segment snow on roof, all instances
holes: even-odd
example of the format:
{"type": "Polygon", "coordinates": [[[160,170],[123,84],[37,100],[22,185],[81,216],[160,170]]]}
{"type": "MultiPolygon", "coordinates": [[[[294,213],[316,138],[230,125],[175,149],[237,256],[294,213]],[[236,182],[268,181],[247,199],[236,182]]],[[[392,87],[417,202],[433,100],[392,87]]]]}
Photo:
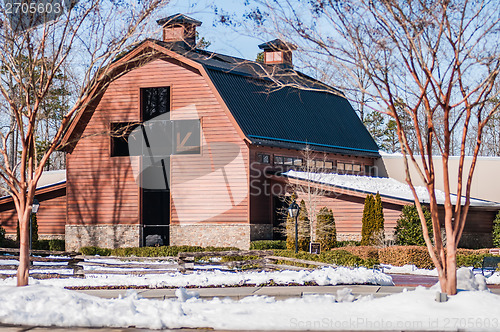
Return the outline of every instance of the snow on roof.
{"type": "MultiPolygon", "coordinates": [[[[292,178],[303,179],[315,182],[357,191],[376,194],[378,191],[381,195],[399,199],[413,201],[414,198],[410,188],[407,184],[403,183],[391,178],[371,177],[367,176],[349,175],[343,175],[331,173],[315,173],[299,172],[292,170],[282,174],[292,178]]],[[[426,188],[422,186],[416,186],[415,189],[421,203],[430,203],[429,196],[426,188]]],[[[483,206],[500,207],[500,204],[494,202],[471,198],[471,206],[483,206]]],[[[445,196],[444,192],[436,189],[435,193],[438,204],[444,204],[445,196]]],[[[456,200],[456,195],[451,194],[452,203],[456,200]]],[[[466,202],[462,197],[462,205],[466,202]]]]}
{"type": "Polygon", "coordinates": [[[61,183],[66,181],[66,170],[55,170],[51,171],[44,171],[41,176],[37,184],[37,189],[61,183]]]}

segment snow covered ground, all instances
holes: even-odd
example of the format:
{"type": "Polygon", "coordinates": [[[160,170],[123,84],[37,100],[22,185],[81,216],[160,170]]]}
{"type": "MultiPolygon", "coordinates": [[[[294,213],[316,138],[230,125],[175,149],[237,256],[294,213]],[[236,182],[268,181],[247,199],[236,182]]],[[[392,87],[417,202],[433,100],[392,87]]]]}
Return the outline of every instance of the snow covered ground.
{"type": "MultiPolygon", "coordinates": [[[[254,272],[201,271],[197,271],[191,274],[171,273],[143,275],[118,275],[106,274],[86,275],[86,278],[74,278],[37,280],[30,278],[30,285],[48,285],[60,287],[103,286],[145,286],[154,288],[167,287],[177,287],[198,286],[202,287],[213,286],[238,286],[267,284],[271,282],[280,285],[295,284],[302,285],[313,282],[319,285],[360,284],[385,285],[393,285],[392,278],[382,272],[364,268],[351,269],[342,267],[336,268],[329,267],[315,270],[292,271],[254,272]]],[[[0,286],[10,286],[16,284],[16,279],[12,277],[0,281],[0,286]]]]}
{"type": "Polygon", "coordinates": [[[210,327],[219,329],[302,330],[308,329],[317,330],[369,330],[373,329],[396,330],[453,330],[496,331],[500,329],[498,310],[500,306],[500,296],[484,291],[484,281],[481,276],[475,276],[467,268],[459,273],[459,285],[472,291],[463,291],[442,304],[434,301],[436,289],[418,288],[414,291],[409,291],[381,298],[367,296],[355,298],[348,289],[340,289],[336,295],[311,295],[279,301],[271,297],[259,296],[247,297],[239,301],[215,298],[211,300],[198,299],[195,292],[182,289],[176,291],[177,299],[153,300],[140,298],[135,291],[129,291],[125,297],[116,299],[103,299],[53,286],[37,285],[19,288],[11,286],[0,286],[0,322],[11,324],[104,327],[125,327],[132,326],[151,329],[190,327],[210,327]]]}

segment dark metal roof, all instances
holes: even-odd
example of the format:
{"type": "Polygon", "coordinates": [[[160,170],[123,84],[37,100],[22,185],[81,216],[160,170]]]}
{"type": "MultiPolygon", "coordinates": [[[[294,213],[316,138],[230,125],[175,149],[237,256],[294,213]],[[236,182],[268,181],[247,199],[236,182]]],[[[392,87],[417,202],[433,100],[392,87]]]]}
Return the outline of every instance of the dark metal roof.
{"type": "Polygon", "coordinates": [[[178,13],[173,15],[157,20],[157,23],[162,26],[168,23],[168,25],[181,24],[192,24],[196,26],[201,26],[202,22],[192,18],[180,13],[178,13]]]}
{"type": "Polygon", "coordinates": [[[273,40],[259,45],[257,46],[261,49],[267,50],[284,51],[292,51],[297,49],[297,46],[291,43],[288,43],[283,41],[279,39],[275,39],[273,40]]]}
{"type": "Polygon", "coordinates": [[[369,133],[347,100],[338,94],[287,87],[275,90],[272,81],[259,78],[255,78],[235,72],[229,72],[213,67],[207,67],[207,71],[211,79],[244,133],[255,144],[279,146],[296,149],[302,148],[307,144],[317,150],[323,151],[330,150],[337,153],[378,157],[378,147],[369,133]]]}

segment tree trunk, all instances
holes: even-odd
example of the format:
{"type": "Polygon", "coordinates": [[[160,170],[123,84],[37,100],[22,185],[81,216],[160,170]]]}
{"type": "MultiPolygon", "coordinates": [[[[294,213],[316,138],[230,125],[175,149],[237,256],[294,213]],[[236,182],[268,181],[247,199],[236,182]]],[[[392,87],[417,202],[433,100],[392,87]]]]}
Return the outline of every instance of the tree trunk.
{"type": "Polygon", "coordinates": [[[457,264],[456,263],[456,247],[453,243],[453,245],[447,247],[447,260],[446,264],[447,284],[446,290],[445,292],[449,295],[455,295],[457,292],[457,287],[456,268],[457,264]]]}
{"type": "Polygon", "coordinates": [[[30,218],[29,208],[25,208],[25,210],[20,219],[19,217],[20,237],[19,266],[17,272],[17,286],[27,286],[28,284],[30,262],[29,243],[30,240],[29,235],[29,216],[30,218]]]}

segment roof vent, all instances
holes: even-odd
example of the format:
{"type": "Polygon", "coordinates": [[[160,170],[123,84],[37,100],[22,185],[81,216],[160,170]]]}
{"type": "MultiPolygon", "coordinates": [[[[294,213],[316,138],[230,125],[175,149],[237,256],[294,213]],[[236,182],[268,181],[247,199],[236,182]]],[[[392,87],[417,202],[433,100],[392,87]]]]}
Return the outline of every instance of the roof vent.
{"type": "Polygon", "coordinates": [[[259,48],[264,50],[264,63],[274,65],[279,64],[289,66],[291,67],[293,65],[292,58],[292,51],[296,50],[297,46],[293,44],[285,42],[279,39],[276,39],[265,43],[258,45],[259,48]]]}
{"type": "Polygon", "coordinates": [[[168,17],[157,20],[157,23],[163,27],[163,42],[172,42],[183,41],[190,46],[193,47],[196,45],[196,27],[201,25],[203,23],[190,17],[183,14],[177,13],[179,14],[172,15],[168,17]]]}

